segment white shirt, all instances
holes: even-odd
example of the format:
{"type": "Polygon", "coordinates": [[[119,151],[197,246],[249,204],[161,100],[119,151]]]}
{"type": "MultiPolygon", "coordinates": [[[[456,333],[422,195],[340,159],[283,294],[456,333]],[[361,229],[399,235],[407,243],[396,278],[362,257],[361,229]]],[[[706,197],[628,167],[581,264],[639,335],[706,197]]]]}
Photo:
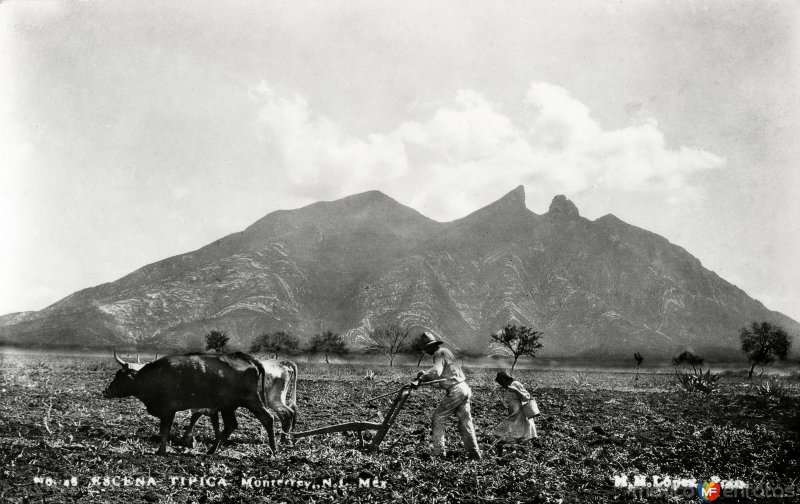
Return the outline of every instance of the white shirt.
{"type": "Polygon", "coordinates": [[[463,371],[456,361],[455,357],[449,349],[441,347],[433,354],[434,365],[420,377],[420,381],[424,382],[441,379],[446,379],[448,380],[437,384],[440,388],[448,389],[454,385],[465,380],[465,375],[463,371]]]}

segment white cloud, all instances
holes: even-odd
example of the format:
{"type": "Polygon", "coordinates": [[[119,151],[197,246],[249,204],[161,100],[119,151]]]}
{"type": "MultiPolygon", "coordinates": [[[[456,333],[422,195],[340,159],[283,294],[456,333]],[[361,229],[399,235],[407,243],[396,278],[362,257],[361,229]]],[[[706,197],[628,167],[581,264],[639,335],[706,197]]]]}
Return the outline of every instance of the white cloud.
{"type": "Polygon", "coordinates": [[[346,135],[337,123],[325,117],[313,116],[304,97],[296,95],[289,99],[277,96],[269,86],[262,82],[257,90],[251,91],[251,96],[257,96],[265,101],[259,112],[260,126],[260,138],[269,144],[288,180],[295,188],[306,192],[305,196],[326,198],[340,196],[370,188],[368,182],[378,183],[398,177],[406,171],[407,167],[403,145],[395,135],[370,135],[365,138],[358,138],[346,135]]]}
{"type": "Polygon", "coordinates": [[[298,196],[329,199],[369,189],[380,189],[438,219],[455,219],[517,184],[525,184],[532,194],[545,197],[558,193],[574,194],[592,190],[661,193],[666,201],[681,201],[699,194],[689,181],[694,173],[724,166],[724,159],[703,150],[684,147],[670,150],[654,119],[648,119],[618,130],[604,130],[584,104],[570,96],[567,90],[547,83],[532,83],[523,102],[526,120],[519,126],[483,96],[471,90],[458,90],[451,104],[439,108],[425,121],[408,120],[389,132],[358,137],[347,134],[336,121],[314,113],[303,96],[280,97],[264,82],[250,95],[262,102],[259,113],[261,138],[267,142],[286,183],[298,196]]]}

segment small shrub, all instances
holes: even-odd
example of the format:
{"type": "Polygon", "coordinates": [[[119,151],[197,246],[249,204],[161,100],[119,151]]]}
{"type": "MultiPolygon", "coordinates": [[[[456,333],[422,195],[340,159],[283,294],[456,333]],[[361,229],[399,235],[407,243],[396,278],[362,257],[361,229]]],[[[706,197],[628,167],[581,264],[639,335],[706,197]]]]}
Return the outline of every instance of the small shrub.
{"type": "Polygon", "coordinates": [[[586,376],[584,372],[577,372],[571,377],[574,383],[576,388],[587,388],[590,383],[586,376]]]}
{"type": "Polygon", "coordinates": [[[205,336],[205,349],[208,351],[213,351],[219,353],[226,353],[230,339],[223,331],[213,330],[205,336]]]}
{"type": "Polygon", "coordinates": [[[375,378],[375,372],[372,370],[367,370],[364,377],[365,380],[374,380],[375,378]]]}
{"type": "Polygon", "coordinates": [[[638,381],[639,375],[639,370],[642,363],[644,359],[640,352],[635,352],[634,355],[635,360],[637,365],[636,370],[636,376],[635,380],[638,381]]]}
{"type": "Polygon", "coordinates": [[[776,377],[770,377],[759,384],[755,385],[755,390],[758,395],[769,398],[770,397],[781,398],[787,396],[787,388],[785,382],[776,377]]]}
{"type": "Polygon", "coordinates": [[[685,391],[691,393],[698,392],[702,392],[708,394],[717,389],[718,383],[719,375],[713,374],[709,370],[704,373],[700,371],[681,373],[676,372],[677,385],[685,391]]]}
{"type": "Polygon", "coordinates": [[[688,350],[683,352],[672,360],[672,363],[676,368],[680,366],[688,365],[692,367],[693,371],[696,371],[699,366],[702,366],[704,359],[701,357],[688,350]]]}

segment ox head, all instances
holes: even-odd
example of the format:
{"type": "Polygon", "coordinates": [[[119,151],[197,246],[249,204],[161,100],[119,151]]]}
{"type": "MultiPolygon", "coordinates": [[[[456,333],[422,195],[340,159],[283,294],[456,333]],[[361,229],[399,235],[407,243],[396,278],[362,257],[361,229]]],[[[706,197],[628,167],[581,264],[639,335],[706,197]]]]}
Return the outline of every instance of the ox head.
{"type": "Polygon", "coordinates": [[[133,395],[135,378],[138,368],[134,367],[117,356],[114,351],[114,357],[121,367],[117,372],[113,380],[102,392],[103,397],[108,398],[119,398],[126,397],[133,395]]]}

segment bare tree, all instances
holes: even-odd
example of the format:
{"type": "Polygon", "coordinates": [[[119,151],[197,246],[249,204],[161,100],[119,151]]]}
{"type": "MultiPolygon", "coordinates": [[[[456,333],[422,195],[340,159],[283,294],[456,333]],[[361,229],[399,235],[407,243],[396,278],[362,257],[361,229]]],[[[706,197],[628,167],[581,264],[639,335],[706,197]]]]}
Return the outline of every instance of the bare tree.
{"type": "Polygon", "coordinates": [[[740,330],[740,337],[742,346],[742,350],[747,356],[752,365],[749,372],[749,378],[752,378],[753,371],[756,365],[764,366],[772,362],[776,357],[781,360],[786,360],[792,343],[788,334],[782,327],[765,322],[752,322],[751,327],[745,327],[740,330]]]}
{"type": "Polygon", "coordinates": [[[408,331],[397,324],[377,327],[369,333],[371,341],[364,349],[364,353],[369,354],[377,354],[382,355],[388,358],[391,366],[393,366],[393,360],[397,355],[406,351],[406,341],[409,335],[408,331]]]}
{"type": "Polygon", "coordinates": [[[537,350],[543,346],[540,340],[543,333],[524,326],[519,326],[508,324],[499,333],[490,335],[492,341],[503,346],[512,352],[514,359],[511,370],[513,371],[519,357],[523,355],[535,358],[537,350]]]}

